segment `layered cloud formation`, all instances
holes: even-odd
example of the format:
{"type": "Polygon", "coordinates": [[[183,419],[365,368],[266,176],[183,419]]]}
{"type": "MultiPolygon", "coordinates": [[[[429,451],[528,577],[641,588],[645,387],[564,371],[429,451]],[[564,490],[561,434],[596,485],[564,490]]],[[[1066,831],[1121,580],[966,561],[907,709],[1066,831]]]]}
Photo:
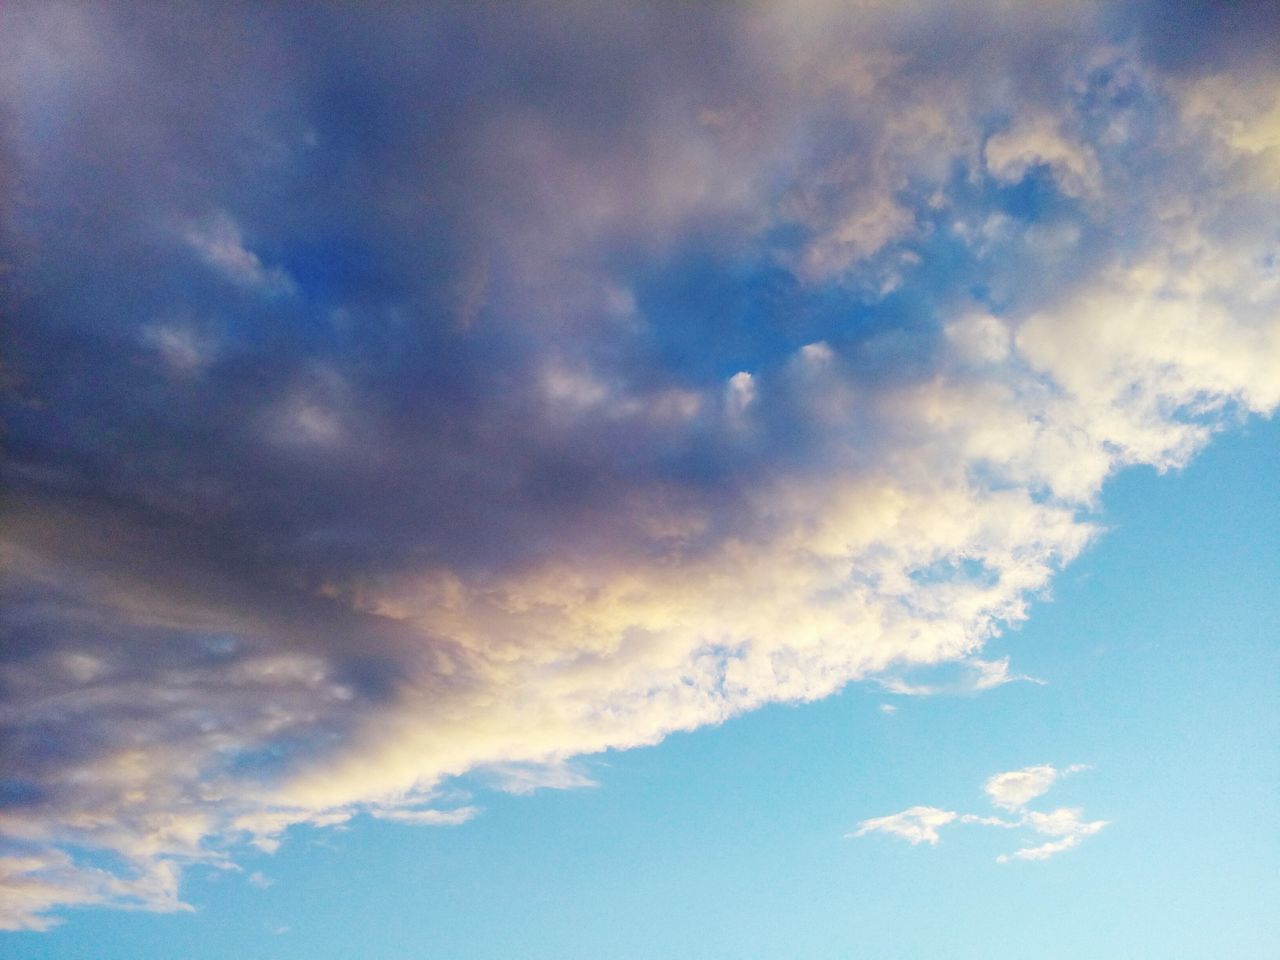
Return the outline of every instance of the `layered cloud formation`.
{"type": "MultiPolygon", "coordinates": [[[[1106,477],[1128,464],[1181,465],[1223,425],[1280,404],[1280,72],[1251,37],[1276,34],[1264,6],[1196,24],[1197,47],[1183,48],[1139,9],[1088,5],[814,4],[351,8],[16,4],[1,11],[5,448],[0,927],[42,928],[57,905],[111,902],[177,910],[183,864],[224,861],[246,839],[270,847],[292,823],[334,824],[363,811],[411,823],[461,823],[476,810],[431,805],[447,778],[483,769],[515,790],[582,783],[569,757],[648,743],[771,701],[818,699],[861,677],[900,685],[909,667],[962,661],[986,688],[1011,676],[979,653],[1096,534],[1089,512],[1106,477]]],[[[947,812],[916,807],[913,830],[929,841],[947,812]]],[[[1050,846],[1080,835],[1058,812],[1042,823],[1050,846]]]]}

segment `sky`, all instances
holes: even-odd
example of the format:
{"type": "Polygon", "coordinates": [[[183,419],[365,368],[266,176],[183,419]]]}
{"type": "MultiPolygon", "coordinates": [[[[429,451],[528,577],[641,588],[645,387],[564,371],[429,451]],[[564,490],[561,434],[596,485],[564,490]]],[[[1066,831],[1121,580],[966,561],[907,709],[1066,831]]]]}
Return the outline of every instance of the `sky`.
{"type": "Polygon", "coordinates": [[[796,3],[190,4],[15,2],[0,7],[0,380],[4,419],[0,527],[0,954],[24,958],[611,957],[1272,957],[1280,937],[1280,644],[1280,13],[1269,3],[796,3]]]}

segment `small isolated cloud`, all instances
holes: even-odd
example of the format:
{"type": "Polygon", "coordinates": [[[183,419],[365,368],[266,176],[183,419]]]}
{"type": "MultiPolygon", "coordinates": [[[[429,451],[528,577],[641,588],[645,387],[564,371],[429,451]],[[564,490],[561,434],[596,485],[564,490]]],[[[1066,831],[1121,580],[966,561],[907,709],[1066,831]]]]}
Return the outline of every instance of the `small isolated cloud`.
{"type": "Polygon", "coordinates": [[[1083,838],[1097,833],[1109,822],[1101,820],[1085,821],[1080,808],[1059,808],[1044,812],[1025,809],[1025,804],[1045,793],[1064,775],[1086,769],[1084,765],[1075,765],[1059,770],[1050,765],[1040,765],[997,774],[987,780],[984,789],[995,805],[1020,815],[1015,821],[999,817],[959,813],[929,806],[916,806],[897,814],[862,821],[857,832],[845,836],[861,837],[874,832],[885,833],[900,837],[914,845],[925,842],[935,846],[939,840],[938,828],[953,823],[1028,830],[1039,836],[1053,838],[1037,845],[1027,845],[995,859],[1002,864],[1017,860],[1042,860],[1079,845],[1083,838]]]}
{"type": "Polygon", "coordinates": [[[295,291],[295,283],[282,268],[265,266],[259,257],[245,246],[240,227],[228,214],[219,213],[203,222],[189,225],[184,233],[186,241],[204,262],[237,285],[269,294],[286,294],[295,291]]]}
{"type": "Polygon", "coordinates": [[[881,703],[879,706],[879,711],[887,715],[892,715],[899,711],[896,705],[889,703],[881,703]]]}
{"type": "Polygon", "coordinates": [[[1050,765],[1039,765],[997,774],[987,780],[983,788],[994,804],[1008,810],[1020,810],[1028,802],[1044,794],[1063,776],[1086,769],[1084,765],[1076,765],[1060,770],[1050,765]]]}
{"type": "Polygon", "coordinates": [[[254,871],[247,879],[250,884],[261,889],[266,889],[274,884],[274,880],[267,877],[260,871],[254,871]]]}
{"type": "Polygon", "coordinates": [[[957,819],[957,813],[927,806],[916,806],[897,814],[862,821],[857,831],[849,836],[860,837],[873,832],[879,832],[901,837],[914,845],[925,842],[935,846],[939,840],[937,828],[950,823],[957,819]]]}
{"type": "Polygon", "coordinates": [[[141,333],[142,342],[154,352],[167,372],[175,378],[192,379],[202,373],[216,358],[216,348],[211,339],[203,335],[190,325],[182,323],[166,323],[144,328],[141,333]]]}

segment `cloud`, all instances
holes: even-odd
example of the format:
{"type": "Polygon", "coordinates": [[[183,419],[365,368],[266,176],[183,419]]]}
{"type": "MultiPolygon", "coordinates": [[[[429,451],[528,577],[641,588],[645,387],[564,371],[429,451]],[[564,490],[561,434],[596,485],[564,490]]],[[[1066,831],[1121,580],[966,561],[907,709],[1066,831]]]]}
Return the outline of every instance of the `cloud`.
{"type": "Polygon", "coordinates": [[[1089,148],[1065,135],[1053,118],[1041,116],[1019,120],[1013,127],[989,138],[984,146],[984,156],[988,170],[998,180],[1008,183],[1017,183],[1038,165],[1044,165],[1050,170],[1066,196],[1077,197],[1096,195],[1100,188],[1098,162],[1089,148]]]}
{"type": "Polygon", "coordinates": [[[901,837],[914,845],[925,842],[935,846],[939,839],[937,828],[955,821],[958,815],[956,813],[926,806],[917,806],[897,814],[863,821],[856,832],[848,836],[860,837],[872,832],[882,832],[901,837]]]}
{"type": "Polygon", "coordinates": [[[142,342],[153,349],[163,364],[175,377],[186,378],[197,376],[212,363],[216,355],[216,348],[207,338],[202,336],[188,324],[170,323],[147,327],[141,333],[142,342]]]}
{"type": "Polygon", "coordinates": [[[997,862],[1006,863],[1012,860],[1042,860],[1079,845],[1083,838],[1095,834],[1107,825],[1106,821],[1082,822],[1080,809],[1061,808],[1047,813],[1029,812],[1024,821],[1037,833],[1059,838],[1036,846],[1022,848],[1012,853],[997,857],[997,862]]]}
{"type": "Polygon", "coordinates": [[[0,874],[4,894],[0,901],[0,929],[46,930],[55,924],[55,920],[44,915],[52,904],[82,906],[107,903],[165,913],[187,911],[192,908],[178,899],[179,864],[167,859],[133,859],[127,872],[106,870],[77,863],[64,851],[36,845],[25,846],[10,840],[4,855],[0,855],[0,874]]]}
{"type": "Polygon", "coordinates": [[[913,683],[899,676],[890,675],[878,677],[877,681],[887,692],[909,696],[930,696],[942,694],[973,694],[996,688],[1008,683],[1023,681],[1044,686],[1045,681],[1032,676],[1009,673],[1010,658],[1006,656],[997,660],[987,660],[974,656],[961,661],[959,675],[949,681],[934,683],[913,683]]]}
{"type": "MultiPolygon", "coordinates": [[[[630,6],[511,5],[499,17],[451,6],[428,31],[412,9],[269,6],[223,16],[188,6],[142,10],[53,3],[5,5],[0,87],[6,360],[0,752],[6,927],[45,927],[60,904],[122,903],[177,910],[183,865],[224,861],[245,841],[273,849],[293,824],[339,825],[362,813],[418,813],[453,777],[490,777],[495,787],[586,785],[568,758],[646,744],[771,702],[812,700],[870,678],[916,693],[947,685],[902,679],[953,665],[968,692],[1019,678],[984,650],[1098,534],[1097,501],[1105,480],[1127,465],[1182,466],[1221,428],[1280,406],[1274,115],[1280,77],[1266,57],[1188,57],[1113,32],[1106,12],[1037,4],[985,19],[939,5],[686,5],[643,14],[630,6]]],[[[1206,27],[1205,51],[1244,42],[1206,27]]]]}
{"type": "Polygon", "coordinates": [[[1072,848],[1077,845],[1080,840],[1076,837],[1070,837],[1057,841],[1048,842],[1034,847],[1023,848],[1011,854],[1003,854],[997,857],[997,863],[1007,863],[1013,860],[1029,860],[1033,861],[1046,859],[1058,853],[1072,848]]]}
{"type": "Polygon", "coordinates": [[[463,824],[474,818],[480,812],[478,807],[465,806],[447,810],[415,810],[383,809],[375,810],[373,815],[378,818],[406,824],[438,826],[453,826],[463,824]]]}
{"type": "Polygon", "coordinates": [[[1050,765],[1040,765],[992,775],[983,786],[993,804],[1018,816],[1017,820],[1007,820],[1000,817],[958,813],[934,807],[916,806],[897,814],[862,821],[857,832],[845,836],[860,837],[873,832],[882,832],[901,837],[914,845],[924,841],[936,846],[940,838],[937,828],[954,823],[1027,830],[1039,835],[1055,838],[1037,845],[1022,847],[1011,853],[998,855],[995,862],[1003,864],[1018,860],[1043,860],[1079,845],[1083,838],[1095,834],[1108,825],[1107,821],[1083,821],[1080,808],[1059,808],[1045,812],[1026,809],[1026,804],[1046,793],[1061,776],[1089,769],[1083,765],[1075,765],[1059,770],[1050,765]]]}
{"type": "Polygon", "coordinates": [[[1009,674],[1009,657],[1005,657],[998,660],[985,660],[974,658],[968,661],[977,672],[973,685],[976,691],[988,690],[1012,682],[1023,681],[1038,685],[1045,685],[1046,681],[1026,675],[1009,674]]]}
{"type": "Polygon", "coordinates": [[[256,254],[245,247],[239,226],[227,214],[220,212],[203,223],[190,225],[184,233],[185,239],[202,260],[234,283],[270,294],[291,293],[295,285],[286,272],[279,268],[266,268],[256,254]]]}
{"type": "Polygon", "coordinates": [[[1088,768],[1081,765],[1074,765],[1063,770],[1059,770],[1050,765],[1040,765],[994,775],[985,782],[984,790],[995,805],[1010,810],[1019,810],[1032,800],[1046,793],[1061,777],[1088,768]]]}
{"type": "Polygon", "coordinates": [[[597,782],[583,771],[563,762],[552,762],[543,764],[500,764],[489,767],[485,772],[496,780],[497,787],[504,792],[516,795],[527,795],[542,789],[555,789],[559,790],[576,789],[598,786],[597,782]]]}

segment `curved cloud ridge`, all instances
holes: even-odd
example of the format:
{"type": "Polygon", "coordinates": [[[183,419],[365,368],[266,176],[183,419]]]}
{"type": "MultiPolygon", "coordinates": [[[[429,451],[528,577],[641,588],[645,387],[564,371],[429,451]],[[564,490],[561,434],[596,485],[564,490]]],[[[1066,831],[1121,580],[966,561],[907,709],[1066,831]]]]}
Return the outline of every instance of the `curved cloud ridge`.
{"type": "MultiPolygon", "coordinates": [[[[1126,465],[1182,466],[1222,427],[1280,405],[1279,74],[1271,63],[1176,64],[1090,7],[1012,10],[999,3],[982,26],[940,7],[846,9],[817,3],[728,9],[510,7],[497,18],[443,5],[426,11],[268,8],[231,20],[197,12],[19,4],[0,15],[12,48],[2,63],[9,338],[3,604],[0,928],[44,928],[57,906],[105,902],[177,910],[183,864],[227,861],[245,840],[271,848],[292,823],[335,824],[363,812],[406,823],[461,824],[476,808],[437,809],[448,778],[483,769],[514,790],[589,784],[572,757],[644,744],[775,701],[815,700],[859,679],[957,660],[999,680],[979,654],[1096,535],[1095,499],[1107,478],[1126,465]]],[[[914,807],[904,837],[934,842],[938,810],[914,807]]]]}

